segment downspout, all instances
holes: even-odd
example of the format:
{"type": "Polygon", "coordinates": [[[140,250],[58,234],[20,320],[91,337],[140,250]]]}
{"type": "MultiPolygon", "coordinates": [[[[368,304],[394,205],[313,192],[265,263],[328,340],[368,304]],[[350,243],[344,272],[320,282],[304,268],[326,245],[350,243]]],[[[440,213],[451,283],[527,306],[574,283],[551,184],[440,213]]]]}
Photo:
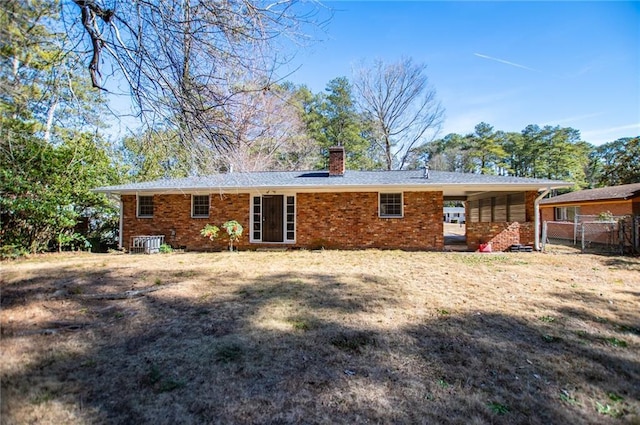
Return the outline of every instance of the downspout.
{"type": "Polygon", "coordinates": [[[124,215],[123,202],[121,198],[122,197],[118,195],[119,207],[119,241],[118,246],[119,244],[119,250],[123,250],[124,249],[123,242],[123,225],[124,219],[123,221],[124,215]]]}
{"type": "Polygon", "coordinates": [[[120,195],[114,195],[110,193],[108,193],[108,197],[118,202],[119,206],[119,225],[118,246],[121,251],[123,248],[123,203],[120,195]]]}
{"type": "Polygon", "coordinates": [[[534,244],[534,248],[536,251],[540,251],[540,215],[539,202],[552,190],[549,188],[543,190],[543,192],[535,199],[534,204],[534,225],[535,233],[534,244]]]}

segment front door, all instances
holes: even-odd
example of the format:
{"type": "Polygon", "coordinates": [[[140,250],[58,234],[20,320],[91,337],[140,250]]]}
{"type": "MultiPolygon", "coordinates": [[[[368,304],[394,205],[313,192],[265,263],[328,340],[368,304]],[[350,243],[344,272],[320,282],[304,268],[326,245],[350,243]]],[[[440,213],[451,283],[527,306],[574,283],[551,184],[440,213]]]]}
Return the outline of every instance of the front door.
{"type": "Polygon", "coordinates": [[[268,196],[262,196],[263,207],[262,205],[262,242],[284,242],[283,221],[283,195],[276,195],[268,196]]]}

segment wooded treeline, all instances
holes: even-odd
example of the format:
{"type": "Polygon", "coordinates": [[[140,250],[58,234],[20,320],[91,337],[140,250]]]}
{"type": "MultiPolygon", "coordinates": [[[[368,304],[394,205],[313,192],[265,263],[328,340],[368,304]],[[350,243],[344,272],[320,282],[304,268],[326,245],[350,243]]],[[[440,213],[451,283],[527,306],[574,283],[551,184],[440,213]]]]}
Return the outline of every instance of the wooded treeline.
{"type": "Polygon", "coordinates": [[[566,127],[529,125],[520,132],[507,132],[495,130],[488,123],[479,123],[474,132],[466,135],[452,134],[421,146],[419,156],[428,160],[432,168],[438,170],[552,179],[562,180],[575,183],[574,189],[592,188],[640,182],[640,138],[623,138],[596,147],[581,139],[578,130],[566,127]]]}
{"type": "MultiPolygon", "coordinates": [[[[369,170],[420,168],[428,162],[431,169],[464,172],[550,178],[575,182],[577,188],[640,182],[640,138],[624,138],[596,147],[581,139],[578,129],[531,125],[519,132],[503,132],[480,122],[472,133],[439,136],[445,113],[427,77],[427,67],[405,57],[391,64],[380,61],[360,64],[350,77],[342,76],[329,81],[324,91],[315,94],[303,85],[272,81],[266,53],[259,65],[249,60],[258,39],[267,42],[288,23],[307,21],[309,14],[294,15],[296,1],[280,11],[255,8],[247,37],[207,39],[201,30],[219,28],[221,18],[240,18],[252,1],[229,2],[228,9],[191,9],[188,2],[168,0],[145,2],[147,9],[133,11],[118,0],[111,1],[123,8],[105,9],[99,1],[83,0],[4,1],[0,21],[0,245],[3,257],[46,250],[110,246],[116,236],[118,214],[116,201],[90,191],[94,187],[152,179],[234,171],[326,169],[329,146],[344,145],[347,155],[347,168],[369,170]],[[108,92],[94,87],[101,86],[106,64],[112,64],[108,75],[118,75],[133,85],[132,76],[139,72],[141,85],[129,87],[139,107],[141,129],[121,140],[114,140],[108,131],[108,92]],[[164,31],[181,31],[182,37],[173,37],[170,46],[127,45],[119,30],[125,24],[120,12],[138,13],[137,19],[155,19],[153,28],[127,26],[130,38],[137,31],[151,31],[152,40],[160,41],[164,31]],[[144,55],[144,64],[136,68],[135,55],[144,55]],[[101,60],[94,64],[97,37],[101,60]],[[198,11],[198,20],[181,20],[198,11]],[[229,50],[236,54],[226,62],[222,59],[229,50]],[[154,71],[153,66],[164,66],[163,73],[154,71]],[[161,54],[166,62],[150,60],[161,54]],[[174,14],[164,13],[170,5],[174,14]],[[275,12],[280,20],[271,22],[275,12]]],[[[232,33],[239,28],[219,29],[232,33]]]]}

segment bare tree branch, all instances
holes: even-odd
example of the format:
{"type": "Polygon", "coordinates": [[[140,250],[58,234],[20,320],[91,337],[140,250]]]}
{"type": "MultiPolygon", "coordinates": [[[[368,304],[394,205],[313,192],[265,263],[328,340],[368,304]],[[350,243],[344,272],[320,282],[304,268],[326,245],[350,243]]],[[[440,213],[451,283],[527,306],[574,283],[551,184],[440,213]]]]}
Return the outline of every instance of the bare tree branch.
{"type": "Polygon", "coordinates": [[[224,126],[215,119],[225,117],[224,108],[242,100],[241,94],[269,89],[276,70],[291,58],[281,52],[292,51],[291,46],[305,41],[304,28],[315,28],[320,9],[319,3],[295,0],[268,2],[260,0],[226,0],[208,1],[186,0],[65,0],[62,4],[79,8],[84,37],[88,38],[90,54],[88,66],[93,86],[108,91],[110,82],[103,79],[102,68],[110,67],[127,82],[139,115],[149,128],[177,129],[181,140],[192,153],[195,172],[199,171],[201,159],[212,151],[218,154],[224,154],[236,148],[229,136],[220,130],[224,126]],[[258,86],[246,86],[243,81],[259,82],[258,86]]]}
{"type": "Polygon", "coordinates": [[[405,58],[396,63],[386,64],[380,60],[375,61],[371,68],[363,67],[356,70],[354,83],[360,106],[365,113],[376,121],[380,131],[380,140],[376,141],[384,151],[387,169],[403,168],[414,150],[437,135],[443,121],[444,110],[436,98],[435,90],[429,86],[427,77],[424,73],[426,65],[414,64],[411,58],[405,58]]]}

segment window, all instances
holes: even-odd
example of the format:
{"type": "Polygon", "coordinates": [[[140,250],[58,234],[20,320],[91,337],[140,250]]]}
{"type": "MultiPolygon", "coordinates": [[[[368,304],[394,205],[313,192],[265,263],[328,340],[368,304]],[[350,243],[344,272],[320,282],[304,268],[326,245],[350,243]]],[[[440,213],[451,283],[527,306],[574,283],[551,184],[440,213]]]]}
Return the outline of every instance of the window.
{"type": "Polygon", "coordinates": [[[402,193],[379,193],[379,217],[402,217],[402,193]]]}
{"type": "Polygon", "coordinates": [[[138,196],[138,217],[152,217],[154,210],[153,200],[153,196],[138,196]]]}
{"type": "Polygon", "coordinates": [[[579,214],[579,207],[554,207],[554,213],[556,221],[574,221],[577,214],[579,214]]]}
{"type": "Polygon", "coordinates": [[[210,199],[209,195],[192,195],[192,217],[209,217],[210,199]]]}
{"type": "Polygon", "coordinates": [[[295,240],[295,196],[287,196],[286,199],[286,240],[295,240]]]}
{"type": "Polygon", "coordinates": [[[253,239],[257,241],[261,241],[262,221],[262,213],[261,204],[262,196],[255,196],[253,199],[253,239]]]}

